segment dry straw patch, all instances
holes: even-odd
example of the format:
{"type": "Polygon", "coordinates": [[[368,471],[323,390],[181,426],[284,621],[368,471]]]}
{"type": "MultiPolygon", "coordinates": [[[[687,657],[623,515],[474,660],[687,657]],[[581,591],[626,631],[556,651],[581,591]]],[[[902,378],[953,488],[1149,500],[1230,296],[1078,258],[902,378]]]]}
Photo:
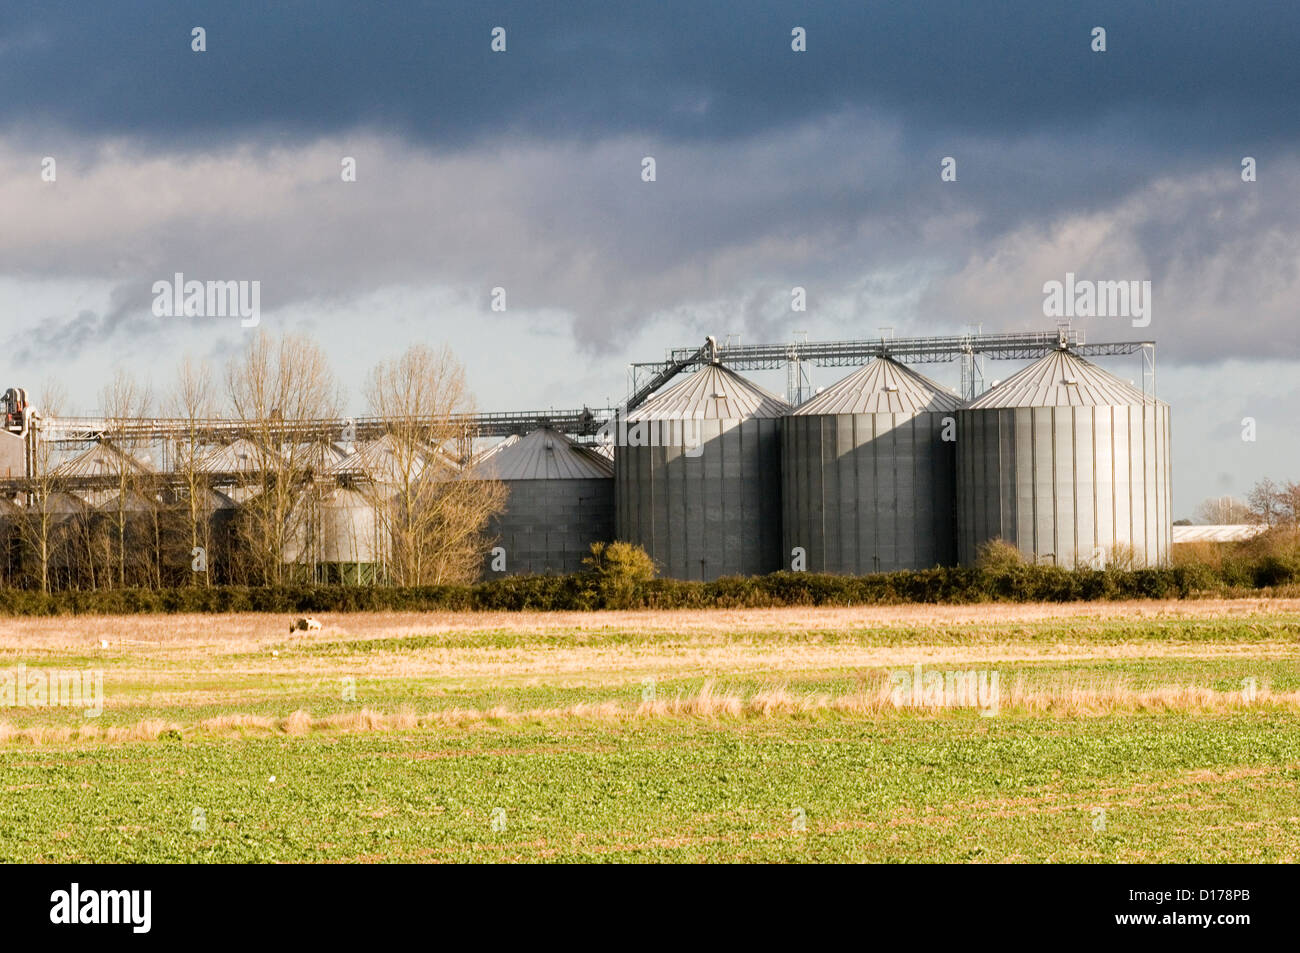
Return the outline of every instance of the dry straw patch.
{"type": "MultiPolygon", "coordinates": [[[[631,724],[667,718],[725,721],[832,714],[853,717],[951,717],[958,707],[899,705],[886,684],[835,697],[826,693],[796,694],[783,685],[746,695],[720,690],[712,679],[693,694],[632,704],[611,700],[560,707],[515,710],[502,706],[484,710],[460,707],[419,714],[406,707],[390,713],[368,708],[316,718],[301,708],[280,719],[241,713],[221,715],[187,726],[157,719],[101,729],[96,725],[73,727],[39,725],[22,728],[0,721],[0,744],[27,744],[40,747],[67,743],[156,741],[165,734],[191,739],[269,735],[303,736],[322,732],[354,733],[429,730],[568,719],[613,721],[631,724]]],[[[1223,692],[1203,687],[1177,685],[1135,690],[1119,682],[1101,687],[1075,684],[1030,688],[1019,678],[1009,690],[1003,689],[998,698],[998,714],[1082,717],[1127,713],[1280,711],[1300,714],[1300,691],[1274,692],[1264,685],[1249,700],[1241,691],[1223,692]]]]}

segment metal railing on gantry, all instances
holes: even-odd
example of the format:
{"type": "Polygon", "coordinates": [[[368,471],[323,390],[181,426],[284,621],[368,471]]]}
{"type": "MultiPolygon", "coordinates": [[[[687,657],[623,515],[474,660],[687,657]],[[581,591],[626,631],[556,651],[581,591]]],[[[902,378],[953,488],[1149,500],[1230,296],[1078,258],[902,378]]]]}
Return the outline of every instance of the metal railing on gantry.
{"type": "MultiPolygon", "coordinates": [[[[861,365],[879,357],[889,357],[907,364],[963,361],[963,399],[974,399],[982,385],[981,359],[1010,360],[1033,360],[1063,346],[1079,356],[1123,356],[1154,347],[1154,341],[1134,341],[1087,343],[1080,329],[1063,327],[1048,332],[974,333],[951,336],[884,338],[828,342],[797,341],[783,344],[738,345],[718,344],[716,357],[732,370],[757,370],[778,369],[796,362],[828,367],[861,365]]],[[[690,371],[707,362],[706,348],[676,348],[662,361],[631,364],[631,392],[625,405],[632,410],[677,374],[690,371]]]]}

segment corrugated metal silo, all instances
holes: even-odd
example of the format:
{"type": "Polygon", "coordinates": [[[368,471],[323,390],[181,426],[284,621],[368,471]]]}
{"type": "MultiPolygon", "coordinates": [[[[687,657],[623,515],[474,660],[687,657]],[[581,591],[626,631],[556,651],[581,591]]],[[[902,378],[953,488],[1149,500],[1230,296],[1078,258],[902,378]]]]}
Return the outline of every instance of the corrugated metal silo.
{"type": "Polygon", "coordinates": [[[616,537],[643,546],[666,577],[710,581],[724,575],[767,573],[781,568],[781,420],[793,409],[786,401],[715,362],[673,384],[616,424],[615,438],[616,537]]]}
{"type": "Polygon", "coordinates": [[[355,584],[373,582],[381,573],[386,548],[383,544],[383,527],[370,495],[353,486],[322,482],[314,486],[295,503],[283,552],[283,561],[314,571],[319,581],[355,584]]]}
{"type": "Polygon", "coordinates": [[[877,359],[798,407],[785,422],[783,437],[784,554],[788,560],[795,546],[806,550],[808,571],[854,574],[949,565],[955,563],[956,531],[954,483],[956,412],[962,402],[938,384],[888,358],[877,359]],[[945,425],[950,439],[943,440],[945,425]]]}
{"type": "Polygon", "coordinates": [[[241,437],[228,444],[214,446],[207,449],[196,462],[198,469],[221,481],[226,487],[226,494],[237,504],[243,504],[255,495],[258,475],[270,455],[260,451],[256,444],[246,438],[241,437]]]}
{"type": "MultiPolygon", "coordinates": [[[[36,521],[35,535],[44,536],[38,524],[45,522],[48,529],[48,536],[44,541],[47,547],[48,570],[65,584],[69,584],[87,570],[90,560],[92,542],[91,527],[93,508],[86,500],[69,492],[55,492],[43,503],[37,502],[27,518],[36,521]]],[[[39,567],[38,540],[33,538],[27,548],[31,556],[34,570],[39,567]]]]}
{"type": "Polygon", "coordinates": [[[978,545],[997,536],[1015,545],[1032,561],[1065,566],[1111,564],[1131,546],[1133,566],[1166,565],[1171,546],[1170,407],[1062,348],[1033,363],[972,402],[960,412],[958,438],[959,558],[964,565],[975,562],[978,545]]]}
{"type": "Polygon", "coordinates": [[[329,474],[339,480],[369,482],[383,486],[396,488],[415,484],[425,477],[437,481],[454,479],[460,471],[458,463],[441,447],[434,448],[416,438],[386,434],[345,451],[346,456],[331,467],[329,474]]]}
{"type": "Polygon", "coordinates": [[[319,529],[320,549],[319,560],[327,580],[355,584],[374,582],[385,557],[383,538],[384,528],[371,498],[361,490],[345,486],[337,486],[323,491],[319,503],[319,529]]]}
{"type": "Polygon", "coordinates": [[[593,542],[613,539],[613,469],[609,459],[589,448],[577,445],[563,434],[544,426],[522,437],[511,437],[489,450],[475,468],[475,472],[504,484],[508,492],[504,510],[491,519],[487,533],[498,538],[497,544],[506,550],[506,573],[570,573],[580,571],[593,542]]]}
{"type": "Polygon", "coordinates": [[[85,489],[80,495],[93,507],[98,506],[117,495],[117,486],[124,484],[130,487],[154,472],[152,467],[136,455],[120,449],[107,442],[96,442],[93,446],[62,463],[53,471],[53,475],[61,480],[77,481],[95,479],[100,485],[85,489]]]}

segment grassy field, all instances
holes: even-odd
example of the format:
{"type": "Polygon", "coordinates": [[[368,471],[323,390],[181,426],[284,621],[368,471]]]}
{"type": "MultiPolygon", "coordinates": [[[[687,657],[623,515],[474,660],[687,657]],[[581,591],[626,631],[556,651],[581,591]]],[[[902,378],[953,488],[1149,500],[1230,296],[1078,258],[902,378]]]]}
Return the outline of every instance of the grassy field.
{"type": "Polygon", "coordinates": [[[1295,861],[1300,851],[1300,599],[1201,602],[566,614],[366,614],[323,616],[323,631],[291,638],[285,617],[252,615],[0,620],[0,679],[5,673],[102,672],[102,712],[10,700],[0,715],[0,861],[748,861],[1295,861]],[[919,664],[927,674],[977,670],[994,679],[998,704],[942,705],[897,690],[919,664]]]}

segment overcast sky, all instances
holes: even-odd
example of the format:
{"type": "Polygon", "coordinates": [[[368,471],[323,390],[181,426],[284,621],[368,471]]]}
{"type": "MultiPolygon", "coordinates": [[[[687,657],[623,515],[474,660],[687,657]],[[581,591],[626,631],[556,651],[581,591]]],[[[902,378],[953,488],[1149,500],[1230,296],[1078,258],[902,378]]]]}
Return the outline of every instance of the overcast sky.
{"type": "MultiPolygon", "coordinates": [[[[169,278],[261,281],[262,328],[309,331],[327,349],[359,413],[361,381],[370,366],[415,342],[450,343],[466,363],[481,409],[514,410],[619,402],[628,391],[627,366],[713,334],[750,343],[875,337],[887,326],[899,335],[1054,328],[1043,312],[1043,284],[1071,273],[1091,280],[1151,280],[1151,325],[1137,329],[1125,318],[1076,318],[1089,341],[1156,339],[1159,393],[1173,405],[1175,516],[1212,494],[1243,494],[1260,476],[1300,480],[1300,112],[1300,4],[1194,2],[662,2],[226,2],[40,3],[0,12],[0,386],[63,384],[76,411],[93,412],[100,389],[120,363],[165,389],[181,353],[222,361],[249,335],[236,318],[157,318],[151,285],[169,278]],[[807,288],[808,311],[791,312],[790,288],[807,288]],[[490,310],[492,288],[506,288],[507,312],[490,310]],[[956,158],[957,181],[940,181],[943,157],[956,158]],[[1242,441],[1242,418],[1256,418],[1258,440],[1242,441]],[[356,158],[356,182],[342,181],[342,157],[356,158]],[[792,28],[806,29],[806,52],[792,51],[792,28]],[[1242,182],[1245,156],[1256,159],[1257,182],[1242,182]],[[192,28],[206,30],[206,52],[192,51],[192,28]],[[643,157],[656,159],[656,181],[642,181],[643,157]],[[1106,52],[1092,51],[1095,26],[1106,28],[1106,52]],[[506,28],[506,51],[490,49],[496,26],[506,28]],[[44,157],[56,159],[56,181],[42,181],[44,157]]],[[[1099,361],[1140,384],[1140,357],[1099,361]]],[[[957,366],[927,365],[919,369],[955,385],[957,366]]],[[[1006,377],[1020,365],[990,362],[987,378],[1006,377]]],[[[843,369],[816,369],[814,384],[831,384],[843,369]]],[[[755,376],[780,391],[783,375],[755,376]]]]}

